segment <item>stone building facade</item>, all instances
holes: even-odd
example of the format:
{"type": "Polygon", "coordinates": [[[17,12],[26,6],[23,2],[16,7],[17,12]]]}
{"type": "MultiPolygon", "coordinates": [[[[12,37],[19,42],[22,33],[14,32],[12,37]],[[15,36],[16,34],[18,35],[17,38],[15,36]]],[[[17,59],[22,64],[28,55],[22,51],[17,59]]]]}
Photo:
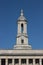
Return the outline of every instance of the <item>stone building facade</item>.
{"type": "Polygon", "coordinates": [[[43,65],[43,50],[33,50],[32,47],[28,42],[27,28],[27,21],[25,17],[24,16],[23,10],[21,10],[21,12],[20,16],[17,21],[18,25],[18,29],[16,41],[16,46],[15,44],[13,50],[0,50],[0,65],[43,65]]]}

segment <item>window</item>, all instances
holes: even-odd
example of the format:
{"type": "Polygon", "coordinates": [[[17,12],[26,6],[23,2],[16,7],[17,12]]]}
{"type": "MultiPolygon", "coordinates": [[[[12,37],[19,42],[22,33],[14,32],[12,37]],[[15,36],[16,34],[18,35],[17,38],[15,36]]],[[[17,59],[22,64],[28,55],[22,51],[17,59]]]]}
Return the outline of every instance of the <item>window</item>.
{"type": "Polygon", "coordinates": [[[33,65],[33,59],[29,59],[29,64],[31,64],[32,63],[33,65]]]}
{"type": "Polygon", "coordinates": [[[8,64],[11,64],[12,63],[12,59],[8,59],[8,64]]]}
{"type": "Polygon", "coordinates": [[[39,59],[35,59],[35,62],[36,64],[39,63],[39,59]]]}
{"type": "Polygon", "coordinates": [[[43,59],[41,59],[42,63],[42,65],[43,65],[43,59]]]}
{"type": "Polygon", "coordinates": [[[15,64],[19,63],[19,59],[15,59],[15,64]]]}
{"type": "Polygon", "coordinates": [[[21,33],[23,33],[23,24],[21,24],[21,33]]]}
{"type": "Polygon", "coordinates": [[[1,59],[1,65],[5,65],[5,59],[1,59]]]}
{"type": "Polygon", "coordinates": [[[21,59],[21,64],[26,64],[26,59],[21,59]]]}
{"type": "Polygon", "coordinates": [[[24,42],[23,38],[21,41],[22,45],[24,42]]]}

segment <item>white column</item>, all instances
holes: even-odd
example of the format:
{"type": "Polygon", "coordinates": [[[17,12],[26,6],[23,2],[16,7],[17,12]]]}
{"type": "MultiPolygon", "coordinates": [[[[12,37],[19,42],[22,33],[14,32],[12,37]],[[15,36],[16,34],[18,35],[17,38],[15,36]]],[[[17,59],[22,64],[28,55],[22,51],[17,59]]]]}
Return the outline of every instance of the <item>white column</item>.
{"type": "Polygon", "coordinates": [[[7,58],[5,63],[7,64],[5,65],[8,65],[8,60],[7,58]]]}
{"type": "Polygon", "coordinates": [[[19,65],[21,65],[21,59],[19,59],[19,65]]]}
{"type": "Polygon", "coordinates": [[[22,32],[27,34],[27,23],[24,23],[24,32],[22,32]]]}
{"type": "Polygon", "coordinates": [[[19,35],[20,31],[20,24],[18,22],[18,31],[17,31],[19,35]]]}
{"type": "Polygon", "coordinates": [[[14,65],[14,59],[12,59],[12,65],[14,65]]]}
{"type": "Polygon", "coordinates": [[[42,65],[42,59],[39,59],[39,65],[42,65]]]}
{"type": "Polygon", "coordinates": [[[25,65],[29,65],[28,59],[26,59],[27,63],[26,61],[27,64],[25,65]]]}
{"type": "Polygon", "coordinates": [[[33,59],[33,65],[35,65],[35,59],[33,59]]]}
{"type": "Polygon", "coordinates": [[[0,60],[0,65],[1,65],[1,58],[0,60]]]}

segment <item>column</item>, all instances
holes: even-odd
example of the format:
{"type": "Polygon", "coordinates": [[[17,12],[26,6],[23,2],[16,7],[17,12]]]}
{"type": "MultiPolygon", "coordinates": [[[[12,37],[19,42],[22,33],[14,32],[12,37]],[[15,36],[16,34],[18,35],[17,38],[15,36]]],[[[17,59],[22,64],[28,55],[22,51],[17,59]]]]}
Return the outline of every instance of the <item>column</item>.
{"type": "Polygon", "coordinates": [[[24,23],[24,33],[28,34],[27,33],[27,23],[24,23]]]}
{"type": "Polygon", "coordinates": [[[0,65],[1,65],[1,58],[0,60],[0,65]]]}
{"type": "Polygon", "coordinates": [[[33,59],[33,65],[35,65],[35,59],[33,59]]]}
{"type": "Polygon", "coordinates": [[[27,63],[26,61],[27,64],[25,65],[29,65],[28,59],[26,59],[27,63]]]}
{"type": "Polygon", "coordinates": [[[19,57],[19,65],[21,65],[21,59],[19,57]]]}
{"type": "Polygon", "coordinates": [[[39,65],[42,65],[42,59],[39,59],[39,65]]]}
{"type": "Polygon", "coordinates": [[[14,57],[12,60],[12,65],[14,65],[14,57]]]}
{"type": "Polygon", "coordinates": [[[7,64],[5,65],[8,65],[8,60],[7,58],[5,63],[7,64]]]}

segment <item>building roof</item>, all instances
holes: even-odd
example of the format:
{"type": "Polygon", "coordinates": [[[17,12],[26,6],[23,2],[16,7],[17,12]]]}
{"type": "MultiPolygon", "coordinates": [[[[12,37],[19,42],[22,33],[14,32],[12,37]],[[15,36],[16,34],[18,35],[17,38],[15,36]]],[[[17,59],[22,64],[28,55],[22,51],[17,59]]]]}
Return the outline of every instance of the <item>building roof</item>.
{"type": "Polygon", "coordinates": [[[0,56],[7,56],[5,55],[10,56],[43,56],[43,50],[0,50],[0,56]]]}

